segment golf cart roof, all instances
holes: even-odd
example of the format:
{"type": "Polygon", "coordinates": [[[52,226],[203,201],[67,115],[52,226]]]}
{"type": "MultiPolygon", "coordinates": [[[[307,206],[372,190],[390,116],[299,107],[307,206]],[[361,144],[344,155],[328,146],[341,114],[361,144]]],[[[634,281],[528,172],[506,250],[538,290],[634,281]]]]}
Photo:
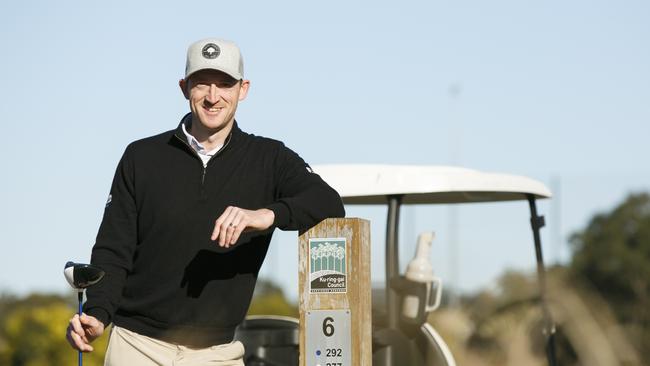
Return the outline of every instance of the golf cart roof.
{"type": "Polygon", "coordinates": [[[528,195],[533,195],[537,198],[548,198],[552,195],[550,191],[543,183],[526,177],[507,174],[482,172],[465,168],[444,166],[387,165],[340,164],[336,165],[317,165],[312,168],[340,194],[345,204],[387,204],[387,196],[402,195],[402,204],[462,203],[526,200],[528,195]]]}

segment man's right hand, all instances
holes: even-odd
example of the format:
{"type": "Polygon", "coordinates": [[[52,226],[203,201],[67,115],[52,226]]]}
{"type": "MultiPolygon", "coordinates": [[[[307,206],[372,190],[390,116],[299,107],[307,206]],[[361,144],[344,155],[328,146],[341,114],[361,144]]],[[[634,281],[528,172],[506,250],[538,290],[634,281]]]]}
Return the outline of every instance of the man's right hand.
{"type": "Polygon", "coordinates": [[[89,344],[104,333],[104,324],[94,317],[84,314],[80,316],[77,313],[70,321],[67,331],[66,338],[72,347],[83,352],[89,352],[93,351],[93,347],[89,344]]]}

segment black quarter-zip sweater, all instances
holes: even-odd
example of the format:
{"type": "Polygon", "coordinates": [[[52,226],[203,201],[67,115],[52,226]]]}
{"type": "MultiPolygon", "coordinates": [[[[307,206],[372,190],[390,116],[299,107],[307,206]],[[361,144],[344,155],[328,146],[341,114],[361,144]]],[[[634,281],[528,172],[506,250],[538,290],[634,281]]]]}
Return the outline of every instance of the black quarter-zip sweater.
{"type": "Polygon", "coordinates": [[[117,168],[108,201],[90,261],[106,271],[104,279],[98,284],[88,289],[84,311],[100,320],[106,325],[112,322],[116,325],[150,337],[188,346],[202,347],[231,342],[235,328],[244,318],[250,302],[258,273],[267,252],[273,229],[242,234],[235,246],[225,249],[209,239],[217,219],[229,205],[250,209],[268,208],[275,213],[274,228],[304,231],[327,217],[344,217],[344,210],[339,195],[330,187],[295,153],[278,141],[245,133],[235,124],[223,148],[210,160],[205,168],[180,128],[134,142],[128,146],[117,168]]]}

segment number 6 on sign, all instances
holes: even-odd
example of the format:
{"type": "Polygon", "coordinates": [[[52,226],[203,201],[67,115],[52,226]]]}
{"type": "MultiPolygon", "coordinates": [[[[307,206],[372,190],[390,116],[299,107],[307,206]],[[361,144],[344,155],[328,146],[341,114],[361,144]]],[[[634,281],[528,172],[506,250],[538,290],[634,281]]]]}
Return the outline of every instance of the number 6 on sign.
{"type": "Polygon", "coordinates": [[[323,332],[325,336],[330,337],[334,334],[334,327],[332,323],[333,323],[334,319],[330,317],[326,317],[323,322],[323,332]]]}
{"type": "Polygon", "coordinates": [[[307,365],[338,366],[352,366],[351,361],[351,323],[350,310],[346,309],[339,310],[314,310],[306,312],[306,357],[307,365]]]}

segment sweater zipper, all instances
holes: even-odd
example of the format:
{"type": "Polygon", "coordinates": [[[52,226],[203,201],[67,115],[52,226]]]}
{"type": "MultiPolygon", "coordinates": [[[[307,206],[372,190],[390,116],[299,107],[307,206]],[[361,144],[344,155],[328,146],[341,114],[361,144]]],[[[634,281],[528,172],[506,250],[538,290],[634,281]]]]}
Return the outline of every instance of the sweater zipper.
{"type": "Polygon", "coordinates": [[[186,140],[182,138],[175,134],[174,135],[177,139],[181,141],[184,145],[188,147],[195,157],[197,157],[202,166],[201,183],[200,192],[201,190],[201,197],[206,197],[205,190],[205,178],[207,170],[207,167],[211,160],[220,154],[226,147],[230,142],[232,134],[231,132],[223,146],[207,161],[205,165],[203,165],[203,161],[199,155],[189,144],[186,140]]]}

